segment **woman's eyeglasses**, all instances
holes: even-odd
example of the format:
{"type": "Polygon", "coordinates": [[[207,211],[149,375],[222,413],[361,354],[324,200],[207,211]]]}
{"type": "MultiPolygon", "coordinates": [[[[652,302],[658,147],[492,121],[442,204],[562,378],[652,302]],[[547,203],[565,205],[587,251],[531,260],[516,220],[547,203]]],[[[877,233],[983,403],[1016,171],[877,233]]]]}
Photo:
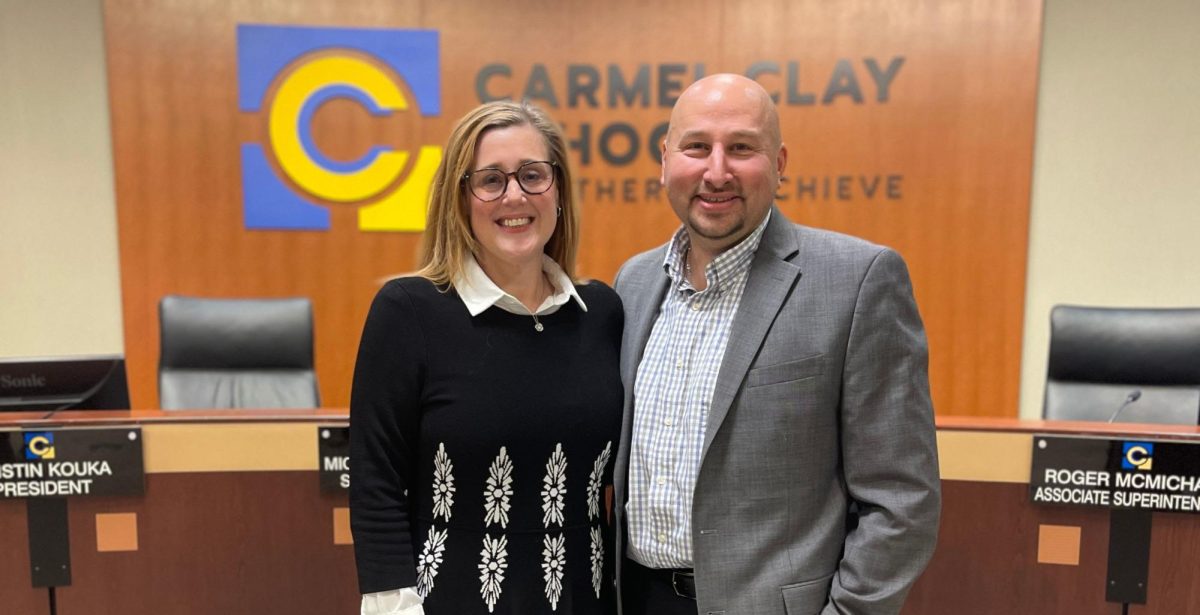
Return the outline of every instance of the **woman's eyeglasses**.
{"type": "Polygon", "coordinates": [[[507,190],[510,177],[514,177],[522,191],[529,195],[543,194],[553,186],[556,163],[548,161],[531,161],[523,164],[514,172],[509,173],[493,168],[481,169],[464,174],[463,179],[467,184],[472,194],[479,199],[486,202],[499,199],[507,190]]]}

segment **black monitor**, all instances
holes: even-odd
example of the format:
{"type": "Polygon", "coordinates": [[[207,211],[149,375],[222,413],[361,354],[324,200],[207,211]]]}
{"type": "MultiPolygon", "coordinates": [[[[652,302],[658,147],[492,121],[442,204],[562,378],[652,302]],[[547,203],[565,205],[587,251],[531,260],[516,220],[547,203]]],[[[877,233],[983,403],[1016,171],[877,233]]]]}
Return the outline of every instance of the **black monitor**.
{"type": "Polygon", "coordinates": [[[0,358],[0,411],[112,410],[130,409],[130,403],[123,355],[82,355],[76,356],[10,358],[0,358]]]}

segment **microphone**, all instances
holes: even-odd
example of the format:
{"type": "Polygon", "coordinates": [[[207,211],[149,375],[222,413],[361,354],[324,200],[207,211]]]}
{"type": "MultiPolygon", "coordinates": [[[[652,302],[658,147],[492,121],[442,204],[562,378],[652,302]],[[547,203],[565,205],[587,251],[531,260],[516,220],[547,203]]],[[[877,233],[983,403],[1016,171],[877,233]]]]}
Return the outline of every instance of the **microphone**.
{"type": "Polygon", "coordinates": [[[1130,392],[1121,405],[1110,417],[1107,422],[1109,423],[1113,423],[1123,410],[1131,404],[1137,401],[1141,397],[1142,393],[1141,389],[1136,389],[1130,392]]]}

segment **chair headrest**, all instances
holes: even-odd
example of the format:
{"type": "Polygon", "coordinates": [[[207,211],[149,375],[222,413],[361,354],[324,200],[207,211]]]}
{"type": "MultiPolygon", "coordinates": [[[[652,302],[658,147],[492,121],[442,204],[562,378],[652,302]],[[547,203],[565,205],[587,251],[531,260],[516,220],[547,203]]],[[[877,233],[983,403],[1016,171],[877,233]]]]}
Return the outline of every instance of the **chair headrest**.
{"type": "Polygon", "coordinates": [[[311,302],[306,298],[262,299],[214,299],[173,296],[165,296],[159,304],[161,345],[160,366],[164,368],[257,368],[264,369],[311,368],[313,364],[313,332],[311,302]]]}
{"type": "Polygon", "coordinates": [[[1161,385],[1179,385],[1200,384],[1200,309],[1104,308],[1059,305],[1052,310],[1048,378],[1052,380],[1161,385]]]}

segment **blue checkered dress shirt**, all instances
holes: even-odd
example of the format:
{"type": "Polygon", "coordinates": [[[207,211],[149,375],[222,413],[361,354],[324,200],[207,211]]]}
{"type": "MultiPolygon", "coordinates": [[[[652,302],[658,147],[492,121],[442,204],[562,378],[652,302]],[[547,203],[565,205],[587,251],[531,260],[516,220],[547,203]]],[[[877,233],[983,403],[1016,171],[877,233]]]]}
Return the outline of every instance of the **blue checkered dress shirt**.
{"type": "Polygon", "coordinates": [[[627,555],[650,568],[692,568],[691,510],[709,408],[733,321],[745,287],[751,263],[770,215],[746,239],[718,256],[704,269],[708,287],[698,292],[687,280],[683,270],[690,240],[682,227],[673,238],[663,265],[671,281],[650,335],[634,383],[634,422],[628,476],[628,499],[626,506],[629,535],[627,555]]]}

